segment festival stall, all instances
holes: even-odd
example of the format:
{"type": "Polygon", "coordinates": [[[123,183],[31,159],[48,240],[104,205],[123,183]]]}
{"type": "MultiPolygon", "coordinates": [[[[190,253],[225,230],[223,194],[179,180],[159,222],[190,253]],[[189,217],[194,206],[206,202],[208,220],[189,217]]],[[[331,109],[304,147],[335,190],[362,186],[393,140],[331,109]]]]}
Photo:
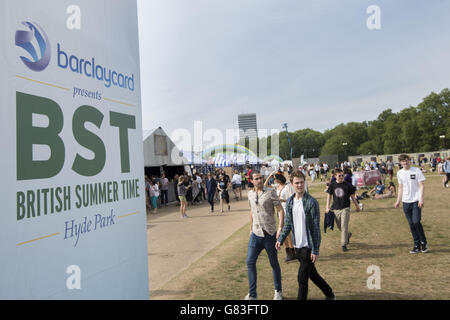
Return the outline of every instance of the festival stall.
{"type": "Polygon", "coordinates": [[[377,170],[372,170],[368,171],[357,171],[353,172],[353,175],[355,175],[357,179],[357,186],[358,188],[371,186],[376,185],[377,181],[381,180],[381,173],[377,170]]]}

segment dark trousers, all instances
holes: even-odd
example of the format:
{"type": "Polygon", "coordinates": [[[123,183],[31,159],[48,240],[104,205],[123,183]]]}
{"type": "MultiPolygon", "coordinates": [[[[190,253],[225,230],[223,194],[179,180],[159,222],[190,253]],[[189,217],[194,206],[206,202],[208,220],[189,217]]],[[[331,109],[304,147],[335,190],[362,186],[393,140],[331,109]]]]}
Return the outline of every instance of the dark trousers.
{"type": "Polygon", "coordinates": [[[258,257],[263,249],[265,249],[267,253],[271,267],[272,267],[272,272],[274,283],[274,289],[278,291],[282,291],[281,274],[281,269],[279,264],[277,255],[277,251],[275,247],[276,240],[276,234],[270,235],[264,232],[265,237],[260,237],[256,235],[252,231],[248,244],[248,251],[246,260],[248,271],[249,289],[249,293],[251,297],[257,297],[257,271],[256,264],[258,257]]]}
{"type": "Polygon", "coordinates": [[[179,198],[177,185],[175,185],[174,188],[175,198],[178,203],[180,203],[180,199],[179,198]]]}
{"type": "Polygon", "coordinates": [[[444,186],[448,186],[447,185],[450,180],[450,173],[446,173],[446,177],[444,182],[444,186]]]}
{"type": "Polygon", "coordinates": [[[214,210],[215,190],[214,192],[208,193],[208,203],[210,204],[212,212],[214,210]]]}
{"type": "Polygon", "coordinates": [[[227,190],[223,191],[221,193],[221,199],[223,199],[228,205],[229,203],[229,194],[227,190]]]}
{"type": "Polygon", "coordinates": [[[421,223],[421,208],[418,207],[418,202],[410,203],[403,203],[403,210],[405,214],[407,220],[410,226],[411,233],[414,241],[414,246],[418,247],[422,241],[422,243],[427,243],[426,239],[422,224],[421,223]]]}
{"type": "Polygon", "coordinates": [[[161,190],[161,204],[163,205],[167,205],[168,201],[168,190],[161,190]]]}
{"type": "Polygon", "coordinates": [[[311,249],[305,247],[300,249],[296,248],[296,256],[300,262],[300,265],[298,273],[298,279],[299,287],[297,300],[306,300],[308,293],[308,285],[309,279],[323,292],[326,297],[330,297],[333,295],[333,291],[326,281],[320,276],[311,260],[311,249]]]}

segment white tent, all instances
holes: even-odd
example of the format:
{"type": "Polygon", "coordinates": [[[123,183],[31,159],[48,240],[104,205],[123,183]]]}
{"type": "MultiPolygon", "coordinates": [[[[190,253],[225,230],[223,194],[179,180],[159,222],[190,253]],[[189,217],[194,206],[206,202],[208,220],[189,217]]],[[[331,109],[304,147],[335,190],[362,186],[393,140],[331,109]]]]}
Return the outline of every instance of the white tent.
{"type": "Polygon", "coordinates": [[[280,162],[278,160],[274,159],[268,163],[269,166],[275,170],[278,170],[280,167],[280,162]]]}
{"type": "Polygon", "coordinates": [[[217,167],[230,167],[231,165],[231,161],[226,159],[226,157],[224,154],[220,154],[220,152],[214,159],[214,166],[217,167]]]}
{"type": "Polygon", "coordinates": [[[282,166],[286,165],[293,166],[293,161],[291,160],[286,160],[281,163],[282,166]]]}
{"type": "Polygon", "coordinates": [[[174,166],[181,166],[189,164],[189,162],[175,145],[162,128],[160,127],[154,130],[145,130],[143,135],[144,163],[145,167],[174,166]]]}
{"type": "Polygon", "coordinates": [[[144,159],[145,173],[148,176],[152,176],[159,177],[163,170],[170,182],[169,187],[168,198],[169,202],[173,202],[176,200],[174,187],[175,183],[172,179],[174,178],[175,174],[182,174],[186,171],[187,172],[191,171],[188,160],[187,160],[161,127],[154,130],[148,130],[144,131],[143,138],[144,159]]]}

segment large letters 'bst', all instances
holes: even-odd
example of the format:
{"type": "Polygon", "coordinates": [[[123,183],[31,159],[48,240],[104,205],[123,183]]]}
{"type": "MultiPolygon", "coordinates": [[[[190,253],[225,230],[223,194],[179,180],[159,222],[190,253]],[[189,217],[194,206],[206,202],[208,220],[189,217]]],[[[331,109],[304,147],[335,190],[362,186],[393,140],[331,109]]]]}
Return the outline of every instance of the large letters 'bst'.
{"type": "MultiPolygon", "coordinates": [[[[17,114],[17,180],[23,180],[40,179],[53,177],[59,173],[63,167],[65,159],[65,144],[59,135],[62,130],[64,123],[63,113],[59,105],[54,101],[47,98],[16,92],[17,114]],[[51,151],[50,159],[42,161],[33,160],[33,145],[47,145],[51,151]],[[33,113],[48,117],[49,123],[47,127],[33,127],[33,113]]],[[[85,176],[94,176],[104,169],[106,158],[106,150],[103,141],[96,135],[85,128],[85,123],[90,122],[100,129],[104,116],[100,111],[91,106],[84,105],[77,108],[72,118],[72,129],[75,140],[82,146],[92,151],[95,155],[94,159],[88,160],[77,154],[73,163],[72,169],[79,174],[85,176]]],[[[129,148],[128,139],[128,129],[136,129],[134,116],[110,111],[110,125],[119,128],[120,151],[121,157],[121,169],[122,173],[130,172],[129,148]]]]}

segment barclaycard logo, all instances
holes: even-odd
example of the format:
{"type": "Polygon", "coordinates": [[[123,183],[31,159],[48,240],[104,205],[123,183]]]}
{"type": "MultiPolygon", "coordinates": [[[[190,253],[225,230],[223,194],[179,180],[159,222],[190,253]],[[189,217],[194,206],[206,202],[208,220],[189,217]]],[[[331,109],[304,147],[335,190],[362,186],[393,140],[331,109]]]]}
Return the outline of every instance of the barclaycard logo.
{"type": "Polygon", "coordinates": [[[15,44],[20,47],[21,47],[29,53],[31,59],[20,55],[20,57],[24,64],[31,70],[39,72],[45,69],[49,64],[51,57],[51,50],[50,43],[46,34],[44,30],[37,23],[23,22],[22,24],[28,27],[29,31],[18,30],[15,34],[15,44]],[[36,40],[39,48],[36,48],[32,41],[36,40]]]}
{"type": "Polygon", "coordinates": [[[133,91],[135,90],[134,79],[134,73],[130,76],[101,65],[94,57],[90,58],[81,58],[76,55],[63,50],[61,44],[57,42],[57,63],[58,67],[84,76],[90,78],[103,82],[105,87],[108,88],[115,86],[133,91]]]}
{"type": "MultiPolygon", "coordinates": [[[[88,58],[80,58],[76,55],[63,50],[61,44],[57,42],[57,66],[62,69],[69,70],[74,73],[103,82],[105,87],[108,88],[115,86],[132,91],[135,90],[134,74],[127,75],[110,68],[102,66],[94,57],[88,58]]],[[[28,52],[29,57],[21,56],[19,57],[27,67],[32,70],[38,72],[42,71],[49,65],[51,57],[51,49],[49,40],[44,30],[36,23],[22,22],[30,31],[18,30],[15,34],[15,44],[28,52]]]]}

